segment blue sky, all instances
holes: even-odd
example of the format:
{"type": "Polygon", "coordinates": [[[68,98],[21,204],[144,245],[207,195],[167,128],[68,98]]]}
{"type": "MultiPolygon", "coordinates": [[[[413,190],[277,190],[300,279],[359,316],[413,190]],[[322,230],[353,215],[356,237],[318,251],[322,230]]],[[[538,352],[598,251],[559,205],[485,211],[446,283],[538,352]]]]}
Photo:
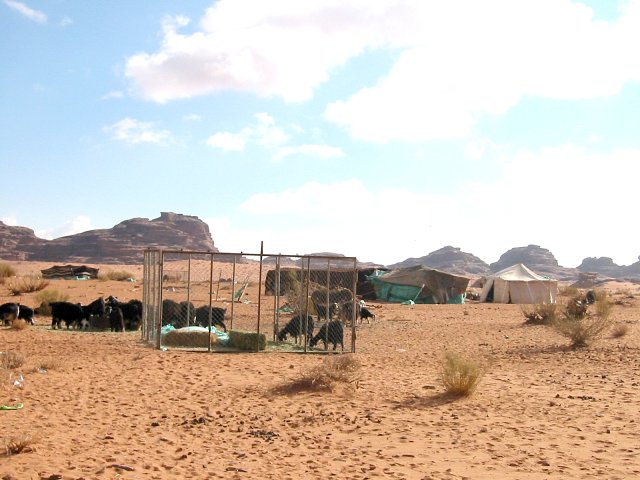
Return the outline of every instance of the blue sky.
{"type": "Polygon", "coordinates": [[[5,185],[0,194],[0,221],[29,227],[45,239],[97,228],[107,228],[132,217],[157,218],[162,210],[196,215],[208,223],[219,250],[257,252],[262,240],[268,252],[291,254],[330,251],[387,264],[452,245],[492,263],[509,248],[535,243],[551,250],[563,266],[574,267],[586,256],[611,256],[617,264],[633,264],[640,254],[637,206],[640,165],[640,0],[524,0],[452,1],[403,0],[213,1],[94,2],[63,0],[0,0],[0,169],[5,185]]]}

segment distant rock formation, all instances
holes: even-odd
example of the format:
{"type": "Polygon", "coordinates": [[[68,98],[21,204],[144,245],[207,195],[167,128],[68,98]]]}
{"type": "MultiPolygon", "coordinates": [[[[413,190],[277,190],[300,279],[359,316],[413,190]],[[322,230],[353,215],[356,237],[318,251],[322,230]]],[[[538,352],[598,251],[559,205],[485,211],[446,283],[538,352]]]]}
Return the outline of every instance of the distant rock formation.
{"type": "Polygon", "coordinates": [[[491,273],[489,265],[477,257],[469,253],[462,252],[460,248],[450,246],[446,246],[438,250],[434,251],[423,257],[417,258],[410,258],[398,263],[388,266],[393,269],[404,268],[419,265],[425,266],[454,274],[475,276],[480,275],[486,275],[491,273]]]}
{"type": "Polygon", "coordinates": [[[560,280],[566,280],[578,278],[578,270],[571,268],[566,268],[559,266],[558,262],[552,253],[548,250],[537,245],[529,245],[525,247],[519,247],[513,248],[504,253],[497,262],[490,264],[490,268],[492,272],[497,272],[503,269],[519,263],[524,264],[536,273],[560,280]]]}
{"type": "Polygon", "coordinates": [[[140,263],[143,258],[143,253],[146,248],[178,249],[217,252],[207,224],[196,217],[168,212],[162,212],[160,217],[153,220],[138,218],[123,221],[110,229],[93,230],[52,240],[38,239],[31,230],[23,227],[11,227],[0,223],[0,258],[40,261],[98,263],[140,263]]]}
{"type": "Polygon", "coordinates": [[[46,241],[38,238],[35,234],[33,230],[25,227],[17,226],[9,226],[0,221],[0,258],[6,260],[28,260],[28,252],[37,246],[46,241]]]}
{"type": "Polygon", "coordinates": [[[640,255],[639,257],[639,261],[627,266],[616,265],[610,257],[589,257],[584,259],[577,269],[582,272],[594,272],[604,276],[621,279],[626,278],[635,279],[640,278],[640,255]]]}

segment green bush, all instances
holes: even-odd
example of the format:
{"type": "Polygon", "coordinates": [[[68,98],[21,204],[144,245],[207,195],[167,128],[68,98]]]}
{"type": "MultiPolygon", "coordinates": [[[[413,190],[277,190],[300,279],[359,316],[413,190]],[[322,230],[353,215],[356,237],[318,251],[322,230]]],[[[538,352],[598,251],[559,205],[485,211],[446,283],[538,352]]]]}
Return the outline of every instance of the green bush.
{"type": "Polygon", "coordinates": [[[256,351],[257,344],[259,350],[264,350],[266,347],[266,336],[263,334],[258,334],[254,332],[246,332],[234,330],[229,332],[229,347],[240,350],[247,351],[256,351]]]}

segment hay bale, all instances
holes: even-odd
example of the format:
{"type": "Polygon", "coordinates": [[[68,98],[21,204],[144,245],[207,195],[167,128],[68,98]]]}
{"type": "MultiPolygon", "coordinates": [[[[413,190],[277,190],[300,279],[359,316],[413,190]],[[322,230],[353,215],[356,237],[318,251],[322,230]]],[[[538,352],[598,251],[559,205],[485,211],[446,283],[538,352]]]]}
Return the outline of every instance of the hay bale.
{"type": "Polygon", "coordinates": [[[211,340],[211,345],[216,346],[219,341],[217,335],[213,331],[210,335],[207,330],[180,329],[176,329],[165,333],[162,337],[162,345],[170,347],[179,347],[208,348],[209,344],[209,337],[211,340]]]}
{"type": "Polygon", "coordinates": [[[263,333],[258,336],[258,334],[254,332],[246,332],[235,330],[229,331],[229,347],[245,351],[256,351],[256,345],[259,344],[258,349],[261,350],[265,350],[266,346],[266,337],[263,333]]]}

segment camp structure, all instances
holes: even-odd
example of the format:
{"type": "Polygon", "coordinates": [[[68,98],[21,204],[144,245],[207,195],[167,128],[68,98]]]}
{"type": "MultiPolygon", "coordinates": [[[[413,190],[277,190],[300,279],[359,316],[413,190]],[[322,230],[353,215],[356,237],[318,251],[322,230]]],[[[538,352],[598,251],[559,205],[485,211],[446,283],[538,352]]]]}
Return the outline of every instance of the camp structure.
{"type": "Polygon", "coordinates": [[[57,265],[47,269],[41,270],[42,277],[48,279],[94,279],[98,277],[99,269],[85,266],[63,265],[57,265]]]}
{"type": "Polygon", "coordinates": [[[375,287],[377,299],[395,303],[400,303],[412,301],[416,303],[441,304],[448,303],[459,304],[464,303],[465,293],[470,279],[465,277],[455,275],[419,265],[412,267],[395,270],[376,276],[369,277],[375,287]]]}
{"type": "MultiPolygon", "coordinates": [[[[354,282],[354,272],[357,275],[356,280],[356,294],[361,298],[368,300],[376,300],[376,296],[374,287],[369,279],[371,275],[382,273],[387,269],[372,268],[358,268],[356,272],[352,269],[343,268],[336,268],[329,270],[317,267],[307,271],[299,268],[291,267],[284,267],[279,270],[279,284],[280,288],[279,295],[285,295],[288,291],[299,289],[301,280],[307,273],[311,283],[323,286],[330,284],[332,288],[343,288],[352,289],[354,282]]],[[[269,270],[266,275],[265,288],[265,295],[275,295],[277,282],[278,270],[269,270]]]]}
{"type": "Polygon", "coordinates": [[[523,264],[517,264],[500,271],[487,278],[480,297],[480,301],[485,302],[523,304],[543,304],[556,303],[558,281],[535,273],[523,264]]]}

